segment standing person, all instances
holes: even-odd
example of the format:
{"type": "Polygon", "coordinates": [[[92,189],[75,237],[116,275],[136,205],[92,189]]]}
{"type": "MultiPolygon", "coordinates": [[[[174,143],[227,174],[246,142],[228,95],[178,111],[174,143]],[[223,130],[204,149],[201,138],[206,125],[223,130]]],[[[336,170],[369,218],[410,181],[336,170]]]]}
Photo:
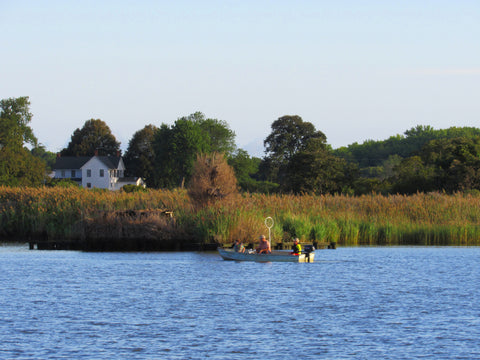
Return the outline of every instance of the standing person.
{"type": "Polygon", "coordinates": [[[235,252],[241,252],[241,253],[245,252],[245,248],[242,242],[241,243],[239,239],[235,240],[234,249],[235,252]]]}
{"type": "Polygon", "coordinates": [[[266,239],[265,235],[262,235],[258,238],[260,239],[260,243],[256,250],[258,254],[267,253],[271,253],[271,248],[270,244],[266,239]]]}
{"type": "Polygon", "coordinates": [[[300,243],[298,238],[295,238],[293,247],[292,248],[292,255],[296,255],[296,256],[300,255],[302,251],[300,243]]]}

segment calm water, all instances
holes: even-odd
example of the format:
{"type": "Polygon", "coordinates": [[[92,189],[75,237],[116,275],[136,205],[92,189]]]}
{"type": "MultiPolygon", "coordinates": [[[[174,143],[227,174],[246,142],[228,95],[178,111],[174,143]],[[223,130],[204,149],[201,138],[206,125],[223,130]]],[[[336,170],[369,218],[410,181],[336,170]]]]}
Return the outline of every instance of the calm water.
{"type": "Polygon", "coordinates": [[[317,262],[312,264],[250,263],[226,262],[214,253],[99,253],[30,251],[24,246],[1,246],[0,254],[0,359],[329,359],[480,359],[480,248],[342,248],[317,252],[317,262]]]}

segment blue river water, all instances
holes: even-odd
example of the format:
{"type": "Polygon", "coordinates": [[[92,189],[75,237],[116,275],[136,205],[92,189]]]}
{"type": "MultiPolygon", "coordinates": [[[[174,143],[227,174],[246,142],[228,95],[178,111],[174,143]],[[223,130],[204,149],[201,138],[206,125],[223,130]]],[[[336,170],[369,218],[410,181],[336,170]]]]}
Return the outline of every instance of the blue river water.
{"type": "Polygon", "coordinates": [[[480,248],[434,247],[363,247],[316,251],[316,263],[304,264],[230,262],[221,260],[217,253],[91,253],[68,251],[29,251],[25,245],[0,246],[0,359],[480,359],[480,248]]]}

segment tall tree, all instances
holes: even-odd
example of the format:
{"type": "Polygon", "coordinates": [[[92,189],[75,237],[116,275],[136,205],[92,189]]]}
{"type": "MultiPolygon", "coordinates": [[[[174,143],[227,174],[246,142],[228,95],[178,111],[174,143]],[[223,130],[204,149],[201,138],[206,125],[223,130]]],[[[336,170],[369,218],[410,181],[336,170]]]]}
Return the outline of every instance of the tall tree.
{"type": "Polygon", "coordinates": [[[243,191],[267,193],[271,193],[276,191],[278,187],[278,184],[259,180],[259,168],[262,161],[260,158],[254,157],[250,157],[246,150],[241,149],[237,149],[233,155],[228,158],[228,164],[233,167],[239,186],[243,191]]]}
{"type": "Polygon", "coordinates": [[[303,121],[301,117],[297,115],[286,115],[273,122],[271,126],[272,130],[269,136],[265,139],[264,143],[266,154],[264,161],[264,165],[263,169],[267,172],[266,176],[266,180],[277,182],[281,184],[285,184],[285,176],[288,164],[293,157],[298,153],[304,150],[311,139],[316,139],[318,144],[322,146],[326,146],[326,137],[321,131],[317,131],[312,123],[303,121]]]}
{"type": "Polygon", "coordinates": [[[194,163],[198,154],[217,152],[224,152],[227,156],[234,148],[234,143],[235,133],[230,130],[226,122],[215,119],[206,119],[202,113],[198,112],[185,117],[179,118],[172,126],[162,125],[154,137],[153,146],[155,154],[156,182],[161,187],[172,187],[181,186],[190,179],[192,172],[194,163]]]}
{"type": "Polygon", "coordinates": [[[29,124],[31,120],[32,116],[29,108],[30,104],[28,96],[27,97],[13,98],[0,100],[0,184],[14,186],[36,186],[41,184],[44,179],[45,173],[45,163],[40,159],[34,156],[24,145],[29,144],[35,147],[38,143],[29,124]]]}
{"type": "Polygon", "coordinates": [[[436,170],[435,179],[435,186],[437,190],[444,190],[448,192],[471,189],[480,189],[480,136],[469,138],[462,137],[450,139],[440,139],[431,141],[423,147],[420,155],[425,165],[434,166],[436,170]]]}
{"type": "Polygon", "coordinates": [[[21,97],[17,98],[11,98],[0,100],[0,106],[1,110],[0,117],[0,146],[4,147],[5,146],[16,149],[21,148],[26,144],[36,146],[38,141],[34,135],[32,128],[28,125],[32,119],[32,115],[29,108],[30,104],[29,97],[21,97]]]}
{"type": "Polygon", "coordinates": [[[271,126],[272,131],[269,136],[265,139],[264,143],[266,150],[267,156],[270,157],[280,163],[286,163],[299,151],[305,148],[307,141],[311,138],[318,138],[326,142],[326,136],[321,132],[316,130],[313,124],[309,122],[304,122],[300,116],[296,115],[286,115],[273,122],[271,126]]]}
{"type": "Polygon", "coordinates": [[[99,119],[91,119],[86,121],[82,128],[77,128],[71,137],[71,140],[67,147],[60,152],[64,156],[93,156],[96,150],[99,155],[108,155],[115,156],[120,149],[120,143],[116,141],[116,139],[108,126],[105,122],[99,119]]]}
{"type": "Polygon", "coordinates": [[[145,181],[148,187],[156,187],[155,181],[154,168],[155,154],[153,148],[153,140],[156,133],[159,129],[153,125],[148,125],[136,132],[130,140],[124,159],[126,168],[129,175],[142,177],[145,181]]]}

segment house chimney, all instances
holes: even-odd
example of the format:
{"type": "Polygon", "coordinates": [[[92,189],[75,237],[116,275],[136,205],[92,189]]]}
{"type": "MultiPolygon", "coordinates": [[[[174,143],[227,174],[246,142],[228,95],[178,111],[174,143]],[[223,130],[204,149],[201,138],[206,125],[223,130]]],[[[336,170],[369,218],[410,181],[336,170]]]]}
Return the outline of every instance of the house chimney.
{"type": "Polygon", "coordinates": [[[96,149],[94,153],[94,156],[98,156],[98,149],[96,149]]]}

